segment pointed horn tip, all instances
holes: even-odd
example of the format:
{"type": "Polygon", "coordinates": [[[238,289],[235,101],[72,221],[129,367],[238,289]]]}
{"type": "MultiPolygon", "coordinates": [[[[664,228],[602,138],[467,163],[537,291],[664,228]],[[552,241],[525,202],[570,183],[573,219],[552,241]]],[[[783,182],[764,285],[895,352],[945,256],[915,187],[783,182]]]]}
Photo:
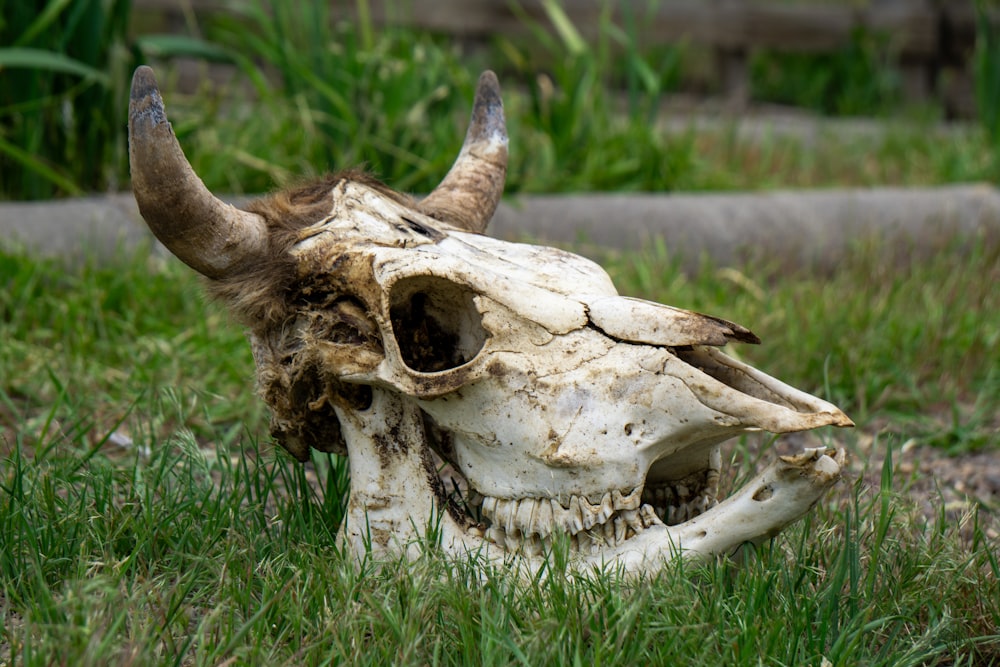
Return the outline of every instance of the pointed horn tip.
{"type": "Polygon", "coordinates": [[[140,66],[135,70],[132,80],[129,105],[129,129],[130,137],[144,134],[151,131],[162,131],[163,126],[169,127],[163,102],[153,70],[147,66],[140,66]]]}
{"type": "Polygon", "coordinates": [[[484,70],[481,74],[478,80],[477,89],[484,90],[495,91],[497,95],[499,95],[500,87],[497,75],[491,70],[484,70]]]}
{"type": "Polygon", "coordinates": [[[159,94],[156,78],[153,70],[148,66],[139,66],[134,72],[132,80],[130,96],[130,101],[139,101],[153,93],[159,94]]]}
{"type": "Polygon", "coordinates": [[[470,138],[477,142],[482,140],[495,141],[505,146],[507,142],[507,135],[502,98],[498,79],[494,72],[487,70],[481,74],[478,82],[474,101],[472,119],[469,129],[470,138]]]}

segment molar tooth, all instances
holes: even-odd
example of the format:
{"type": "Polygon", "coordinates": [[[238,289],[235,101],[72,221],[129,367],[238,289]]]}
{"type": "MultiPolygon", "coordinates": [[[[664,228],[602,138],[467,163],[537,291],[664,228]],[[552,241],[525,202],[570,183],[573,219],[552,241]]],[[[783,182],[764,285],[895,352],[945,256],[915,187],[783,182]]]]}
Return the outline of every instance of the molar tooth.
{"type": "Polygon", "coordinates": [[[678,515],[681,507],[679,506],[670,506],[666,508],[662,515],[660,515],[661,520],[669,526],[677,525],[680,521],[678,515]]]}
{"type": "Polygon", "coordinates": [[[488,496],[483,498],[481,506],[482,515],[495,523],[494,520],[497,502],[497,498],[488,496]]]}
{"type": "Polygon", "coordinates": [[[625,540],[627,536],[628,523],[624,517],[620,516],[616,516],[612,522],[610,522],[614,527],[615,544],[619,544],[625,540]]]}
{"type": "Polygon", "coordinates": [[[560,504],[558,500],[554,499],[550,499],[550,506],[553,516],[553,527],[550,532],[554,532],[557,528],[569,532],[569,511],[560,504]]]}
{"type": "Polygon", "coordinates": [[[641,501],[641,497],[643,490],[643,486],[636,486],[628,495],[623,495],[621,491],[616,489],[612,493],[613,508],[616,510],[635,510],[639,508],[641,501]]]}
{"type": "Polygon", "coordinates": [[[602,497],[597,521],[600,524],[606,524],[614,512],[614,506],[611,492],[608,492],[602,497]]]}
{"type": "Polygon", "coordinates": [[[656,515],[653,509],[648,503],[640,507],[639,514],[640,520],[643,528],[651,527],[649,526],[660,524],[661,522],[656,515]]]}
{"type": "Polygon", "coordinates": [[[532,515],[532,525],[528,528],[529,532],[537,534],[543,538],[547,537],[551,534],[553,527],[553,512],[551,502],[545,499],[541,499],[535,503],[535,510],[532,515]]]}
{"type": "Polygon", "coordinates": [[[685,504],[685,514],[684,519],[685,521],[695,517],[700,513],[699,504],[701,498],[697,496],[685,504]]]}
{"type": "Polygon", "coordinates": [[[534,533],[533,525],[539,502],[536,498],[525,498],[520,501],[516,513],[515,522],[518,529],[523,535],[528,535],[534,533]]]}
{"type": "Polygon", "coordinates": [[[501,498],[497,498],[494,503],[492,520],[494,524],[506,529],[506,519],[507,509],[509,502],[507,499],[501,498]]]}
{"type": "Polygon", "coordinates": [[[522,542],[518,534],[514,533],[507,533],[505,537],[505,545],[507,550],[511,552],[516,552],[522,547],[522,542]]]}
{"type": "Polygon", "coordinates": [[[498,518],[498,521],[502,521],[507,534],[511,535],[519,532],[516,520],[517,512],[521,501],[515,499],[501,501],[498,505],[498,513],[503,515],[502,519],[498,518]],[[501,512],[500,508],[501,504],[503,508],[501,512]]]}
{"type": "MultiPolygon", "coordinates": [[[[627,525],[625,526],[632,528],[634,532],[638,533],[645,527],[642,523],[639,510],[628,510],[621,512],[621,517],[627,525]]],[[[645,507],[649,507],[647,504],[645,507]]]]}
{"type": "Polygon", "coordinates": [[[578,500],[583,522],[583,526],[585,530],[590,530],[594,525],[598,523],[600,506],[591,504],[587,498],[579,495],[578,500]]]}
{"type": "Polygon", "coordinates": [[[537,535],[532,535],[526,538],[522,546],[522,550],[525,555],[532,556],[540,556],[543,552],[543,544],[537,535]]]}
{"type": "Polygon", "coordinates": [[[605,543],[610,546],[614,546],[617,544],[616,535],[616,528],[613,521],[606,521],[602,523],[602,530],[605,543]]]}
{"type": "Polygon", "coordinates": [[[583,522],[583,515],[578,496],[571,496],[570,503],[568,509],[568,515],[570,532],[574,534],[579,533],[584,529],[583,522]]]}

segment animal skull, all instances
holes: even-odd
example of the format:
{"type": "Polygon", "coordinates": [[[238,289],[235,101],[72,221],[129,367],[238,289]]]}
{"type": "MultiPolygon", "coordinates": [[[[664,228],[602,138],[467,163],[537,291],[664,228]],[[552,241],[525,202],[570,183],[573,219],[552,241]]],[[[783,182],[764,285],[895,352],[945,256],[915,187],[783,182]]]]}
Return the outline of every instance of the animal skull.
{"type": "Polygon", "coordinates": [[[618,295],[604,270],[588,260],[561,250],[499,241],[482,235],[502,193],[508,150],[498,83],[490,71],[481,77],[463,151],[441,185],[423,201],[412,200],[359,173],[342,174],[235,209],[212,196],[190,168],[173,134],[151,70],[142,66],[133,78],[129,127],[134,190],[141,212],[155,234],[174,254],[209,279],[208,286],[247,326],[257,368],[259,393],[272,409],[272,431],[277,441],[299,460],[307,460],[311,448],[348,455],[352,485],[342,538],[358,557],[417,552],[422,531],[436,522],[441,548],[455,556],[473,552],[502,563],[516,558],[529,569],[538,569],[557,534],[568,535],[576,567],[612,566],[632,575],[656,570],[672,557],[728,553],[745,542],[766,539],[803,515],[839,477],[845,454],[813,450],[778,459],[732,497],[719,502],[720,442],[739,434],[762,429],[777,433],[853,423],[839,409],[719,352],[728,341],[760,342],[748,329],[721,319],[618,295]]]}

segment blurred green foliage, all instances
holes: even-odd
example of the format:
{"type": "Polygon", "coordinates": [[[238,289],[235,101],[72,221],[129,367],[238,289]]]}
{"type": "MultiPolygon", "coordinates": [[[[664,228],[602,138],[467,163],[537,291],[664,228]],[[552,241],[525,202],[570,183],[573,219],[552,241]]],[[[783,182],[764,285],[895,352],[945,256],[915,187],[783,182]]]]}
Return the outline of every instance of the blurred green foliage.
{"type": "Polygon", "coordinates": [[[762,50],[752,56],[750,66],[752,96],[757,100],[781,103],[813,109],[828,115],[883,115],[899,108],[902,100],[901,80],[885,36],[878,36],[863,30],[855,30],[848,45],[835,53],[803,54],[784,53],[762,50]]]}
{"type": "Polygon", "coordinates": [[[119,131],[124,121],[127,78],[132,59],[125,42],[130,6],[128,0],[1,0],[0,5],[0,133],[0,197],[29,199],[122,187],[127,175],[123,134],[119,131]]]}
{"type": "MultiPolygon", "coordinates": [[[[129,76],[135,65],[154,59],[169,91],[170,60],[177,56],[236,64],[237,77],[227,86],[201,90],[193,99],[173,93],[166,99],[174,127],[194,167],[210,187],[232,192],[258,192],[326,171],[362,165],[400,190],[428,191],[447,170],[462,140],[476,73],[488,67],[501,72],[513,147],[507,191],[658,190],[754,186],[752,177],[799,186],[831,184],[803,182],[800,158],[784,159],[785,147],[768,142],[749,148],[694,132],[664,132],[663,95],[677,88],[689,54],[684,46],[639,45],[636,36],[652,7],[646,3],[606,4],[598,19],[597,38],[584,38],[557,0],[544,0],[540,17],[511,2],[530,36],[522,41],[498,35],[489,48],[469,53],[453,41],[397,26],[375,25],[367,0],[355,0],[355,21],[335,22],[328,0],[255,0],[232,4],[226,12],[189,18],[189,34],[129,36],[129,0],[0,0],[0,199],[33,199],[123,189],[128,179],[125,121],[129,76]]],[[[753,99],[797,105],[829,114],[893,114],[901,110],[901,84],[893,53],[881,36],[858,32],[843,52],[818,56],[759,52],[751,60],[753,99]]],[[[977,139],[940,146],[937,157],[912,156],[913,150],[895,151],[889,161],[913,164],[933,182],[982,178],[998,171],[979,167],[1000,150],[1000,46],[988,23],[981,20],[976,62],[979,110],[989,143],[977,139]]],[[[812,159],[837,164],[845,159],[823,156],[812,159]]],[[[862,163],[865,173],[891,172],[862,163]]]]}
{"type": "Polygon", "coordinates": [[[997,3],[984,0],[976,0],[977,18],[977,31],[974,64],[975,87],[978,113],[980,122],[993,147],[993,180],[1000,180],[1000,28],[997,24],[995,14],[991,14],[991,10],[995,13],[997,3]]]}

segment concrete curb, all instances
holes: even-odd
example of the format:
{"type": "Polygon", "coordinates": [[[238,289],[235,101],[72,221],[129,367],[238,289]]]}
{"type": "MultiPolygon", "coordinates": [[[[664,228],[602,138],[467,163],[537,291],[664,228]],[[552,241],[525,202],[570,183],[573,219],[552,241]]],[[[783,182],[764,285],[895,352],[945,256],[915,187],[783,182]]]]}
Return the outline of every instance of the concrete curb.
{"type": "Polygon", "coordinates": [[[954,238],[1000,234],[1000,191],[988,185],[958,185],[932,188],[894,188],[707,194],[646,194],[543,196],[527,197],[500,208],[489,229],[499,238],[515,238],[519,232],[545,242],[628,251],[646,247],[661,239],[669,251],[695,266],[704,254],[720,264],[765,254],[791,264],[832,266],[859,241],[878,237],[914,251],[932,251],[954,238]]]}
{"type": "MultiPolygon", "coordinates": [[[[932,188],[895,188],[712,194],[614,194],[536,195],[511,198],[501,205],[490,227],[490,233],[500,238],[582,247],[584,252],[597,248],[635,252],[662,239],[668,250],[688,259],[693,266],[705,255],[720,264],[764,254],[792,264],[834,265],[858,239],[877,236],[914,250],[933,251],[951,238],[1000,235],[1000,191],[987,185],[958,185],[932,188]]],[[[129,193],[62,201],[0,203],[0,243],[22,247],[40,255],[73,259],[88,255],[102,259],[138,248],[152,240],[129,193]]]]}

